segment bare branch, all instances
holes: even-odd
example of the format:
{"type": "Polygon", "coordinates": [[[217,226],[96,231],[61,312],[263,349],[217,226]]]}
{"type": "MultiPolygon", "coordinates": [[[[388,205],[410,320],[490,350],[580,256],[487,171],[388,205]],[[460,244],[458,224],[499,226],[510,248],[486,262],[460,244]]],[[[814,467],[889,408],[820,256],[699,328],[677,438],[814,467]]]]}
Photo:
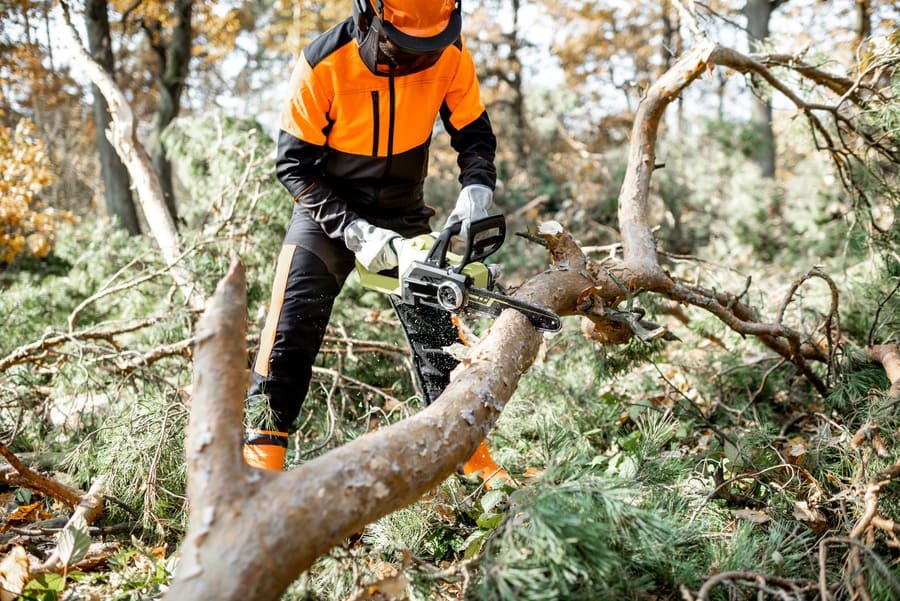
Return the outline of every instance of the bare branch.
{"type": "MultiPolygon", "coordinates": [[[[3,477],[3,481],[8,485],[17,486],[31,489],[58,500],[70,508],[76,508],[91,495],[40,475],[28,467],[5,445],[0,442],[0,453],[15,471],[4,471],[0,473],[3,477]]],[[[99,508],[92,509],[88,515],[94,520],[102,509],[102,502],[99,508]]]]}
{"type": "Polygon", "coordinates": [[[202,308],[204,300],[189,273],[177,264],[179,252],[179,241],[174,221],[166,207],[162,188],[149,156],[137,137],[137,124],[127,99],[110,75],[96,63],[82,45],[72,24],[67,3],[63,0],[58,0],[64,25],[60,30],[65,41],[74,55],[74,62],[84,70],[106,99],[112,119],[111,125],[107,135],[128,170],[134,184],[142,210],[166,263],[171,269],[174,280],[195,309],[202,308]]]}

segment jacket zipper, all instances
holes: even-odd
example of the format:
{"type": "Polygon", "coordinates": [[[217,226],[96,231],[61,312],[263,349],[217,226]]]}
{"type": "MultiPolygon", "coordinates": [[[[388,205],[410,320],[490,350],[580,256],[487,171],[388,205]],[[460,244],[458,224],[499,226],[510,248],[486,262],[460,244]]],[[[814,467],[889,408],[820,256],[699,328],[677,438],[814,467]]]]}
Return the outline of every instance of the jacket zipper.
{"type": "MultiPolygon", "coordinates": [[[[389,118],[387,132],[387,156],[385,170],[385,174],[390,173],[393,153],[393,142],[395,123],[395,82],[393,72],[389,76],[389,92],[388,96],[389,108],[389,118]]],[[[374,114],[373,123],[373,140],[372,155],[377,157],[378,151],[380,132],[380,104],[379,95],[377,90],[373,90],[371,94],[374,114]]],[[[376,205],[380,198],[381,188],[375,190],[375,199],[376,205]]]]}
{"type": "Polygon", "coordinates": [[[393,153],[393,143],[395,124],[395,79],[392,71],[389,77],[389,115],[388,132],[387,161],[386,172],[390,172],[393,153]]]}
{"type": "Polygon", "coordinates": [[[380,131],[379,133],[380,125],[380,107],[378,90],[373,90],[371,94],[373,110],[373,137],[372,156],[377,156],[378,150],[380,131]]]}

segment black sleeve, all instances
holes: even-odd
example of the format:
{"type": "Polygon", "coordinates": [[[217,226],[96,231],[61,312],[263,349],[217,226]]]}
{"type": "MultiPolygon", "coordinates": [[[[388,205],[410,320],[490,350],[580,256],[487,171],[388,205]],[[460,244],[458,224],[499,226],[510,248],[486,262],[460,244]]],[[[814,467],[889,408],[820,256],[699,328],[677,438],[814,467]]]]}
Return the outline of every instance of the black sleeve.
{"type": "Polygon", "coordinates": [[[330,238],[341,239],[344,227],[359,216],[349,208],[347,203],[335,193],[321,176],[318,165],[324,154],[324,147],[307,143],[282,130],[279,134],[277,147],[276,176],[290,193],[295,202],[299,203],[320,226],[330,238]]]}
{"type": "Polygon", "coordinates": [[[450,136],[451,145],[458,154],[457,162],[460,169],[459,181],[462,186],[473,184],[480,184],[485,185],[493,189],[496,183],[496,169],[494,163],[496,148],[496,139],[487,112],[483,112],[477,119],[460,129],[454,128],[450,122],[450,110],[444,102],[440,112],[443,123],[450,136]]]}

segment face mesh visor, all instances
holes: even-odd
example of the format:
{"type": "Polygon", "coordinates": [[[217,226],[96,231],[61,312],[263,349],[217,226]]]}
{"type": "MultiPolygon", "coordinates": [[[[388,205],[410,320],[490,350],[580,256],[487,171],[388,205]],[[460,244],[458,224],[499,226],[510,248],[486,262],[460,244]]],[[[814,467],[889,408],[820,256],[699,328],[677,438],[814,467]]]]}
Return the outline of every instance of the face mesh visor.
{"type": "Polygon", "coordinates": [[[378,27],[374,26],[369,28],[360,44],[360,53],[363,60],[369,70],[376,74],[400,76],[412,74],[425,70],[437,63],[443,51],[443,48],[429,52],[414,52],[402,48],[390,40],[378,27]]]}

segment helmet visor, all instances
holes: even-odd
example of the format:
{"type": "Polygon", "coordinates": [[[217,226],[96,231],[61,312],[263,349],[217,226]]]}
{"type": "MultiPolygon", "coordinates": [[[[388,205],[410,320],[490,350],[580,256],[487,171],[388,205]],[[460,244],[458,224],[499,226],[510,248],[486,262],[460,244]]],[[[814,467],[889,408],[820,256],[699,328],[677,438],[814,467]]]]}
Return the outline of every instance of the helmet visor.
{"type": "Polygon", "coordinates": [[[410,53],[400,48],[384,35],[372,31],[366,37],[360,47],[360,54],[367,67],[376,75],[390,75],[399,76],[408,75],[426,70],[436,64],[442,55],[443,50],[425,54],[410,53]]]}
{"type": "Polygon", "coordinates": [[[385,19],[376,18],[377,26],[388,39],[404,52],[411,54],[429,54],[441,51],[453,43],[459,38],[461,31],[461,17],[460,12],[457,8],[451,14],[446,27],[435,35],[427,37],[419,37],[406,33],[385,19]]]}
{"type": "Polygon", "coordinates": [[[394,75],[406,75],[425,70],[437,63],[443,52],[443,48],[427,53],[416,53],[410,52],[400,47],[387,37],[381,36],[379,40],[379,71],[387,73],[393,72],[394,75]]]}

